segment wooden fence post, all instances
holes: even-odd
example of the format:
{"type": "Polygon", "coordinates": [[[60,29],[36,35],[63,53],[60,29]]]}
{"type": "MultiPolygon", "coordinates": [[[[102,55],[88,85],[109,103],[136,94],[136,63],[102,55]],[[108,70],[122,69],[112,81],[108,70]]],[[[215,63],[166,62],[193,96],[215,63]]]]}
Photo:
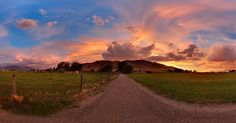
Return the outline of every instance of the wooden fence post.
{"type": "Polygon", "coordinates": [[[81,71],[80,80],[80,92],[84,91],[83,90],[83,73],[81,71]]]}
{"type": "Polygon", "coordinates": [[[17,91],[16,82],[16,75],[14,74],[12,74],[12,96],[13,96],[17,95],[17,91]]]}

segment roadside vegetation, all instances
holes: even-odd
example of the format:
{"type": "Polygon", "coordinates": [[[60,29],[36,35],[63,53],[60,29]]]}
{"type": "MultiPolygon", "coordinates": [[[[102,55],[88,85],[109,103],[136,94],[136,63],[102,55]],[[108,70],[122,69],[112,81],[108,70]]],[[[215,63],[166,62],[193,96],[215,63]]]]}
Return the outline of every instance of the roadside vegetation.
{"type": "MultiPolygon", "coordinates": [[[[24,101],[20,102],[13,101],[11,96],[12,90],[12,76],[13,72],[4,72],[0,72],[0,103],[4,109],[9,110],[15,113],[33,115],[38,115],[43,116],[51,114],[64,108],[65,107],[70,106],[73,102],[73,96],[80,94],[80,84],[81,76],[75,72],[69,72],[63,73],[55,72],[51,73],[47,72],[42,73],[30,72],[14,72],[16,76],[17,94],[24,97],[24,101]]],[[[108,73],[83,73],[83,82],[84,80],[83,88],[86,90],[98,85],[105,84],[108,78],[108,73]]]]}
{"type": "Polygon", "coordinates": [[[151,74],[130,74],[129,77],[135,80],[143,85],[148,87],[158,93],[170,98],[174,99],[191,103],[236,103],[236,73],[155,73],[151,74]]]}

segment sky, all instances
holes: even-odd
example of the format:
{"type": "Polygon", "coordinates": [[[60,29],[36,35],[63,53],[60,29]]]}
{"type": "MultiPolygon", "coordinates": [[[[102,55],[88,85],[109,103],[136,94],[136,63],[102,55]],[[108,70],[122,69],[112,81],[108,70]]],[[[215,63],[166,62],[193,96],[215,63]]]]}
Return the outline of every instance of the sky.
{"type": "Polygon", "coordinates": [[[208,71],[223,71],[236,69],[236,0],[136,0],[39,0],[8,0],[6,1],[0,1],[0,65],[19,64],[41,69],[51,67],[62,61],[75,62],[92,62],[98,60],[132,60],[143,59],[189,70],[208,71]]]}

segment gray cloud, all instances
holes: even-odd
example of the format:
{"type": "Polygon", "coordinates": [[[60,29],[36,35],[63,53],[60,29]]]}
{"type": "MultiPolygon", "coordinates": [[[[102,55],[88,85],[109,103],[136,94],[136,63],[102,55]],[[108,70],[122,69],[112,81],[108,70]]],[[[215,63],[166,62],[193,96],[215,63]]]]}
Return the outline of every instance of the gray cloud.
{"type": "Polygon", "coordinates": [[[104,53],[102,55],[105,60],[127,60],[142,59],[146,57],[151,55],[152,50],[156,49],[155,48],[155,45],[153,44],[146,47],[139,47],[134,45],[130,43],[127,43],[121,44],[117,42],[112,42],[108,47],[107,51],[104,53]]]}
{"type": "Polygon", "coordinates": [[[183,51],[179,51],[171,52],[168,53],[164,56],[154,56],[148,57],[145,59],[152,61],[174,61],[189,60],[198,60],[203,57],[205,56],[203,52],[201,52],[195,44],[191,44],[187,47],[189,48],[184,49],[183,51]]]}
{"type": "Polygon", "coordinates": [[[204,54],[203,53],[199,51],[198,47],[194,44],[190,44],[188,48],[183,50],[183,51],[178,53],[180,56],[181,54],[188,58],[192,58],[196,57],[196,58],[204,56],[204,54]]]}

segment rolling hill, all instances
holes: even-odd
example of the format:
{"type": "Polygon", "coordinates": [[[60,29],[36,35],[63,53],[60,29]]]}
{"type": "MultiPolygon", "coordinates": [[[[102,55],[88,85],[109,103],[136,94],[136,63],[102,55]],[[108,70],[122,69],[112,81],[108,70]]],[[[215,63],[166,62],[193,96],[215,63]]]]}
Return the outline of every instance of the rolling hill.
{"type": "MultiPolygon", "coordinates": [[[[127,60],[126,63],[134,67],[134,72],[141,73],[148,73],[148,72],[152,73],[161,72],[165,72],[172,71],[176,69],[175,67],[167,66],[159,63],[147,61],[145,60],[127,60]]],[[[108,64],[112,64],[113,66],[113,71],[117,71],[117,68],[120,61],[107,61],[103,60],[101,61],[97,61],[90,63],[84,63],[83,66],[83,71],[86,72],[95,71],[99,71],[104,65],[108,64]]]]}

